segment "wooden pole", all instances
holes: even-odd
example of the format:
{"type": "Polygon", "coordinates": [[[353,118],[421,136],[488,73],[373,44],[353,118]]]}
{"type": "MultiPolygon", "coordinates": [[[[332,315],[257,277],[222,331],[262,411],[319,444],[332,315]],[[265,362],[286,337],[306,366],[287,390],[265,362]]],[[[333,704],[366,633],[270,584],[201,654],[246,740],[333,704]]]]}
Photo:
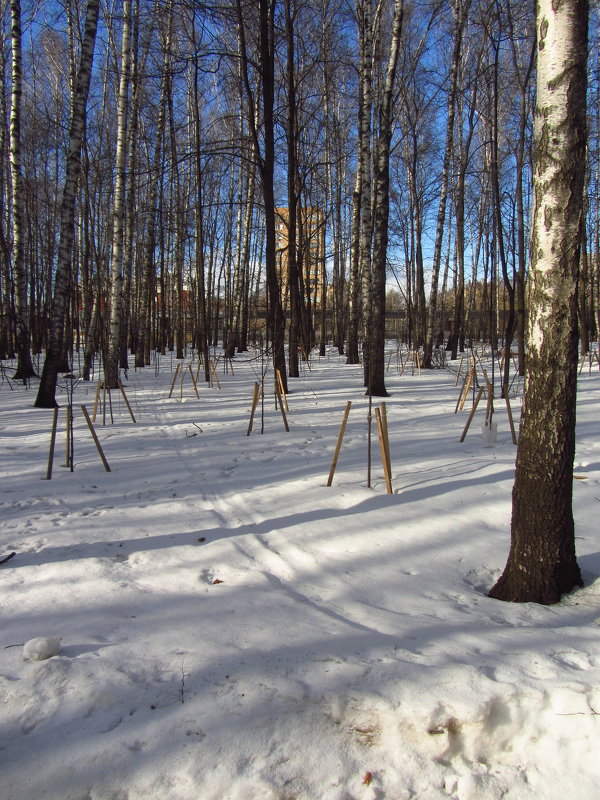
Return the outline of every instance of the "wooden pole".
{"type": "Polygon", "coordinates": [[[381,415],[385,446],[386,444],[386,450],[388,470],[391,477],[391,461],[389,443],[389,441],[387,411],[386,403],[382,401],[381,406],[381,415]]]}
{"type": "Polygon", "coordinates": [[[193,387],[196,395],[199,400],[200,398],[196,381],[195,379],[191,364],[188,367],[190,374],[193,387]]]}
{"type": "Polygon", "coordinates": [[[347,401],[340,430],[338,436],[336,447],[333,460],[331,466],[327,483],[327,487],[332,485],[333,478],[337,464],[348,417],[351,406],[351,401],[347,401]]]}
{"type": "Polygon", "coordinates": [[[284,403],[282,400],[281,392],[278,389],[277,393],[276,393],[279,399],[279,405],[283,420],[286,432],[290,431],[284,407],[284,403]]]}
{"type": "Polygon", "coordinates": [[[136,423],[136,419],[134,415],[131,407],[125,392],[125,390],[121,380],[118,378],[118,385],[125,402],[127,408],[133,422],[136,423]]]}
{"type": "Polygon", "coordinates": [[[85,405],[81,405],[81,409],[83,413],[94,441],[99,454],[104,465],[106,471],[109,472],[111,471],[110,467],[107,461],[96,433],[94,427],[87,410],[85,405]]]}
{"type": "Polygon", "coordinates": [[[375,408],[375,413],[378,431],[378,435],[386,483],[387,493],[393,494],[389,464],[389,455],[387,451],[383,424],[381,412],[379,408],[375,408]]]}
{"type": "Polygon", "coordinates": [[[484,391],[484,387],[480,387],[476,398],[470,413],[466,424],[462,434],[459,440],[461,442],[463,442],[465,438],[474,416],[476,410],[482,395],[484,391]]]}
{"type": "Polygon", "coordinates": [[[66,447],[65,462],[64,466],[68,468],[71,466],[71,436],[72,428],[71,424],[72,412],[72,406],[67,404],[66,411],[66,447]]]}
{"type": "Polygon", "coordinates": [[[92,417],[95,422],[99,402],[101,387],[102,389],[102,382],[100,379],[97,384],[97,388],[95,398],[93,413],[92,417]]]}
{"type": "Polygon", "coordinates": [[[464,405],[468,392],[472,378],[472,367],[467,374],[466,372],[463,382],[459,395],[455,409],[455,414],[464,407],[464,405]]]}
{"type": "Polygon", "coordinates": [[[182,365],[178,364],[177,365],[173,379],[168,397],[171,398],[177,378],[181,366],[182,365]]]}
{"type": "Polygon", "coordinates": [[[254,385],[252,405],[250,418],[248,427],[247,432],[247,436],[249,436],[252,430],[254,417],[256,409],[257,408],[260,396],[260,387],[259,383],[255,383],[254,385]]]}
{"type": "Polygon", "coordinates": [[[214,363],[211,361],[209,361],[209,369],[210,375],[214,376],[210,380],[211,387],[213,378],[216,381],[218,389],[221,390],[221,386],[218,377],[214,363]]]}
{"type": "Polygon", "coordinates": [[[459,385],[458,384],[458,381],[461,374],[462,367],[464,355],[463,357],[462,355],[459,364],[459,366],[456,377],[455,386],[459,385]]]}
{"type": "Polygon", "coordinates": [[[59,407],[55,406],[53,414],[53,421],[52,425],[50,446],[46,476],[45,480],[50,480],[52,476],[53,461],[55,444],[59,411],[59,407]]]}
{"type": "Polygon", "coordinates": [[[509,424],[511,432],[512,440],[514,445],[517,445],[517,439],[512,412],[509,398],[507,393],[505,399],[507,409],[509,424]]]}
{"type": "Polygon", "coordinates": [[[281,374],[278,368],[276,371],[276,394],[278,393],[281,399],[282,397],[285,404],[285,408],[289,413],[289,407],[286,394],[284,390],[281,374]]]}

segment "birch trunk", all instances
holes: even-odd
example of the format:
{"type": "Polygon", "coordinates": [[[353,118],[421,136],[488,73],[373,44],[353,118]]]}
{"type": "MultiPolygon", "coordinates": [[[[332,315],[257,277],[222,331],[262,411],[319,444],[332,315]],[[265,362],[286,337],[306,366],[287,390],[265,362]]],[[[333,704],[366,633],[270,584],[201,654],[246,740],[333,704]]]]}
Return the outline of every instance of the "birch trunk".
{"type": "Polygon", "coordinates": [[[450,166],[452,157],[454,136],[454,123],[456,103],[458,69],[460,61],[464,29],[471,0],[455,0],[454,7],[455,21],[453,37],[453,50],[450,71],[450,82],[447,107],[446,139],[440,189],[440,193],[433,258],[429,309],[427,317],[427,325],[424,349],[423,366],[431,369],[434,342],[439,276],[446,212],[450,166]]]}
{"type": "Polygon", "coordinates": [[[537,92],[534,131],[534,175],[526,383],[512,504],[511,547],[504,573],[490,592],[490,597],[517,602],[556,603],[564,593],[582,584],[575,553],[575,538],[572,501],[577,364],[577,283],[584,203],[586,123],[586,73],[588,6],[587,0],[537,0],[537,92]]]}
{"type": "Polygon", "coordinates": [[[403,21],[403,0],[395,0],[390,47],[382,98],[379,108],[379,118],[374,175],[375,196],[373,228],[373,245],[371,275],[370,335],[368,342],[369,393],[373,395],[386,397],[384,352],[385,348],[385,297],[389,212],[389,163],[393,121],[392,102],[403,21]]]}
{"type": "Polygon", "coordinates": [[[119,361],[123,320],[123,311],[122,297],[124,285],[123,254],[125,211],[127,143],[128,106],[131,64],[131,0],[123,0],[123,20],[121,62],[121,69],[117,107],[117,128],[115,192],[113,210],[113,231],[111,261],[111,298],[107,353],[105,357],[105,381],[108,388],[117,387],[119,376],[119,361]]]}
{"type": "Polygon", "coordinates": [[[11,0],[11,37],[12,71],[10,127],[10,162],[12,183],[13,271],[15,285],[14,298],[15,333],[17,353],[17,368],[14,379],[25,380],[35,375],[31,356],[30,331],[28,318],[27,277],[24,248],[25,218],[25,194],[21,153],[21,114],[23,77],[22,72],[21,9],[20,0],[11,0]]]}
{"type": "Polygon", "coordinates": [[[75,225],[75,206],[78,182],[81,169],[81,149],[86,127],[86,109],[91,77],[99,10],[99,0],[88,0],[84,36],[81,50],[79,68],[76,78],[69,139],[69,145],[61,208],[61,222],[59,248],[51,313],[49,341],[40,384],[35,403],[37,407],[49,408],[56,406],[55,395],[58,371],[63,359],[63,341],[65,322],[65,315],[70,294],[72,257],[75,225]]]}

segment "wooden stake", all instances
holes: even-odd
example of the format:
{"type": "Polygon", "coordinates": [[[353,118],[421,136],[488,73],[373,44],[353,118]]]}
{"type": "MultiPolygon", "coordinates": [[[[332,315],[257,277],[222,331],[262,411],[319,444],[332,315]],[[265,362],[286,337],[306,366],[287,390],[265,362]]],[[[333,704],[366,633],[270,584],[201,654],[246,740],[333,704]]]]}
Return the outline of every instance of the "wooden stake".
{"type": "Polygon", "coordinates": [[[188,366],[190,374],[193,387],[196,395],[198,399],[200,399],[196,379],[195,379],[191,364],[188,366]]]}
{"type": "Polygon", "coordinates": [[[286,416],[284,405],[281,394],[278,390],[276,394],[279,399],[279,405],[283,420],[286,432],[290,431],[286,416]]]}
{"type": "Polygon", "coordinates": [[[336,447],[333,460],[331,466],[327,483],[327,487],[332,485],[333,478],[337,464],[348,417],[351,406],[351,401],[347,401],[340,430],[338,436],[336,447]]]}
{"type": "Polygon", "coordinates": [[[375,413],[380,447],[384,472],[386,483],[387,493],[393,494],[389,464],[389,454],[386,446],[386,442],[381,412],[379,408],[375,408],[375,413]]]}
{"type": "Polygon", "coordinates": [[[476,398],[472,408],[469,415],[468,419],[462,434],[459,440],[461,442],[463,442],[465,438],[474,416],[476,410],[484,391],[484,387],[480,387],[476,398]]]}
{"type": "Polygon", "coordinates": [[[111,470],[105,456],[91,420],[85,405],[81,405],[81,409],[83,413],[94,441],[99,454],[104,465],[106,471],[110,472],[111,470]]]}
{"type": "Polygon", "coordinates": [[[97,384],[94,406],[92,418],[95,422],[99,402],[101,387],[102,389],[102,382],[100,379],[97,384]]]}
{"type": "Polygon", "coordinates": [[[169,393],[169,398],[171,398],[178,375],[181,367],[181,364],[177,364],[177,365],[169,393]]]}
{"type": "Polygon", "coordinates": [[[466,401],[471,383],[473,378],[473,368],[471,367],[469,371],[465,376],[459,397],[456,406],[455,411],[455,415],[459,409],[462,410],[466,401]]]}
{"type": "Polygon", "coordinates": [[[209,361],[209,374],[212,376],[210,381],[211,387],[212,385],[213,377],[217,384],[218,389],[221,390],[221,386],[218,377],[214,363],[211,361],[209,361]]]}
{"type": "Polygon", "coordinates": [[[278,369],[275,371],[276,375],[275,380],[276,388],[276,396],[278,393],[280,398],[283,398],[285,405],[285,410],[289,412],[289,408],[286,394],[284,390],[283,383],[280,371],[278,369]]]}
{"type": "Polygon", "coordinates": [[[126,395],[124,387],[120,379],[118,379],[118,385],[132,420],[135,425],[136,420],[126,395]]]}
{"type": "Polygon", "coordinates": [[[391,463],[389,443],[388,425],[387,414],[387,410],[386,403],[382,401],[381,406],[381,413],[385,446],[386,444],[386,449],[388,469],[391,477],[391,463]]]}
{"type": "Polygon", "coordinates": [[[55,444],[59,411],[59,407],[55,406],[53,414],[53,421],[52,425],[50,446],[47,471],[45,480],[50,480],[52,476],[53,461],[55,444]]]}
{"type": "Polygon", "coordinates": [[[518,441],[517,440],[512,412],[509,398],[507,393],[505,399],[508,415],[509,424],[511,432],[512,440],[514,445],[517,445],[518,441]]]}
{"type": "Polygon", "coordinates": [[[249,436],[252,430],[254,417],[256,409],[257,408],[260,396],[260,387],[259,383],[255,383],[254,385],[252,405],[250,418],[248,427],[247,432],[247,436],[249,436]]]}
{"type": "Polygon", "coordinates": [[[461,356],[458,369],[455,384],[456,387],[458,385],[458,381],[461,374],[463,361],[464,356],[461,356]]]}
{"type": "Polygon", "coordinates": [[[66,455],[65,462],[64,466],[68,468],[71,464],[71,429],[72,409],[72,405],[67,405],[66,410],[66,455]]]}

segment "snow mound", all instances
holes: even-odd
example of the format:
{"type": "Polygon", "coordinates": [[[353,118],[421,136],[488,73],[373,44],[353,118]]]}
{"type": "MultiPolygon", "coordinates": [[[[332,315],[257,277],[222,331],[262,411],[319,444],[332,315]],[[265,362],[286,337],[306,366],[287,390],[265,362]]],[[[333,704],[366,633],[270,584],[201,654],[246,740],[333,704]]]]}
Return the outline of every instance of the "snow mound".
{"type": "Polygon", "coordinates": [[[61,649],[61,639],[57,636],[52,636],[48,637],[37,637],[25,642],[23,650],[23,659],[27,661],[39,661],[48,659],[59,654],[61,649]]]}

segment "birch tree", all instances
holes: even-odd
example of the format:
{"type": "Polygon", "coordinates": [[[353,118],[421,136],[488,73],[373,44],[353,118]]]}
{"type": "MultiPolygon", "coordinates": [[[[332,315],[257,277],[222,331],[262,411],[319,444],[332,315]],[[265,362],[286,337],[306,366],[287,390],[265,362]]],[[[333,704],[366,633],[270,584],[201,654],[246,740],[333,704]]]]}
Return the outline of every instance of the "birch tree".
{"type": "Polygon", "coordinates": [[[25,380],[35,375],[31,354],[27,293],[27,273],[25,265],[25,194],[23,168],[21,157],[21,113],[23,84],[22,61],[21,0],[11,0],[11,39],[12,73],[10,121],[10,162],[12,183],[13,269],[15,288],[14,296],[15,300],[15,334],[17,350],[17,368],[14,379],[25,380]]]}
{"type": "Polygon", "coordinates": [[[584,204],[586,125],[586,76],[588,0],[538,0],[536,13],[537,35],[537,91],[534,130],[533,206],[530,251],[529,311],[525,393],[513,491],[510,555],[503,573],[489,595],[503,601],[556,603],[562,594],[581,584],[581,575],[576,559],[572,501],[577,363],[577,282],[584,204]]]}
{"type": "Polygon", "coordinates": [[[79,177],[81,170],[81,149],[85,130],[86,116],[86,108],[90,85],[99,11],[99,0],[88,0],[84,35],[74,89],[65,180],[62,197],[60,238],[50,323],[50,336],[35,406],[47,408],[56,406],[55,395],[58,371],[63,358],[63,344],[65,315],[70,293],[72,256],[75,225],[75,204],[79,177]]]}
{"type": "Polygon", "coordinates": [[[124,310],[122,300],[124,278],[123,259],[124,225],[126,214],[125,198],[126,182],[128,110],[131,66],[131,0],[123,0],[122,12],[123,16],[121,55],[121,66],[117,104],[117,128],[115,189],[112,218],[113,227],[111,261],[111,303],[108,345],[105,366],[105,379],[108,387],[114,387],[118,384],[119,361],[124,310]]]}
{"type": "Polygon", "coordinates": [[[374,168],[374,191],[373,238],[372,261],[370,273],[370,286],[371,304],[368,322],[368,389],[370,393],[379,396],[386,396],[384,355],[385,341],[385,292],[388,238],[389,210],[389,165],[393,123],[392,102],[404,13],[403,0],[394,0],[390,47],[382,94],[378,108],[378,123],[376,133],[374,168]]]}
{"type": "Polygon", "coordinates": [[[451,58],[447,109],[445,150],[440,183],[440,192],[433,258],[429,310],[428,310],[426,335],[424,349],[423,365],[429,369],[432,365],[432,359],[434,342],[438,294],[439,274],[441,265],[442,247],[444,234],[449,181],[449,176],[454,144],[454,125],[459,71],[464,31],[468,16],[471,0],[453,0],[454,25],[453,36],[453,49],[451,58]]]}

